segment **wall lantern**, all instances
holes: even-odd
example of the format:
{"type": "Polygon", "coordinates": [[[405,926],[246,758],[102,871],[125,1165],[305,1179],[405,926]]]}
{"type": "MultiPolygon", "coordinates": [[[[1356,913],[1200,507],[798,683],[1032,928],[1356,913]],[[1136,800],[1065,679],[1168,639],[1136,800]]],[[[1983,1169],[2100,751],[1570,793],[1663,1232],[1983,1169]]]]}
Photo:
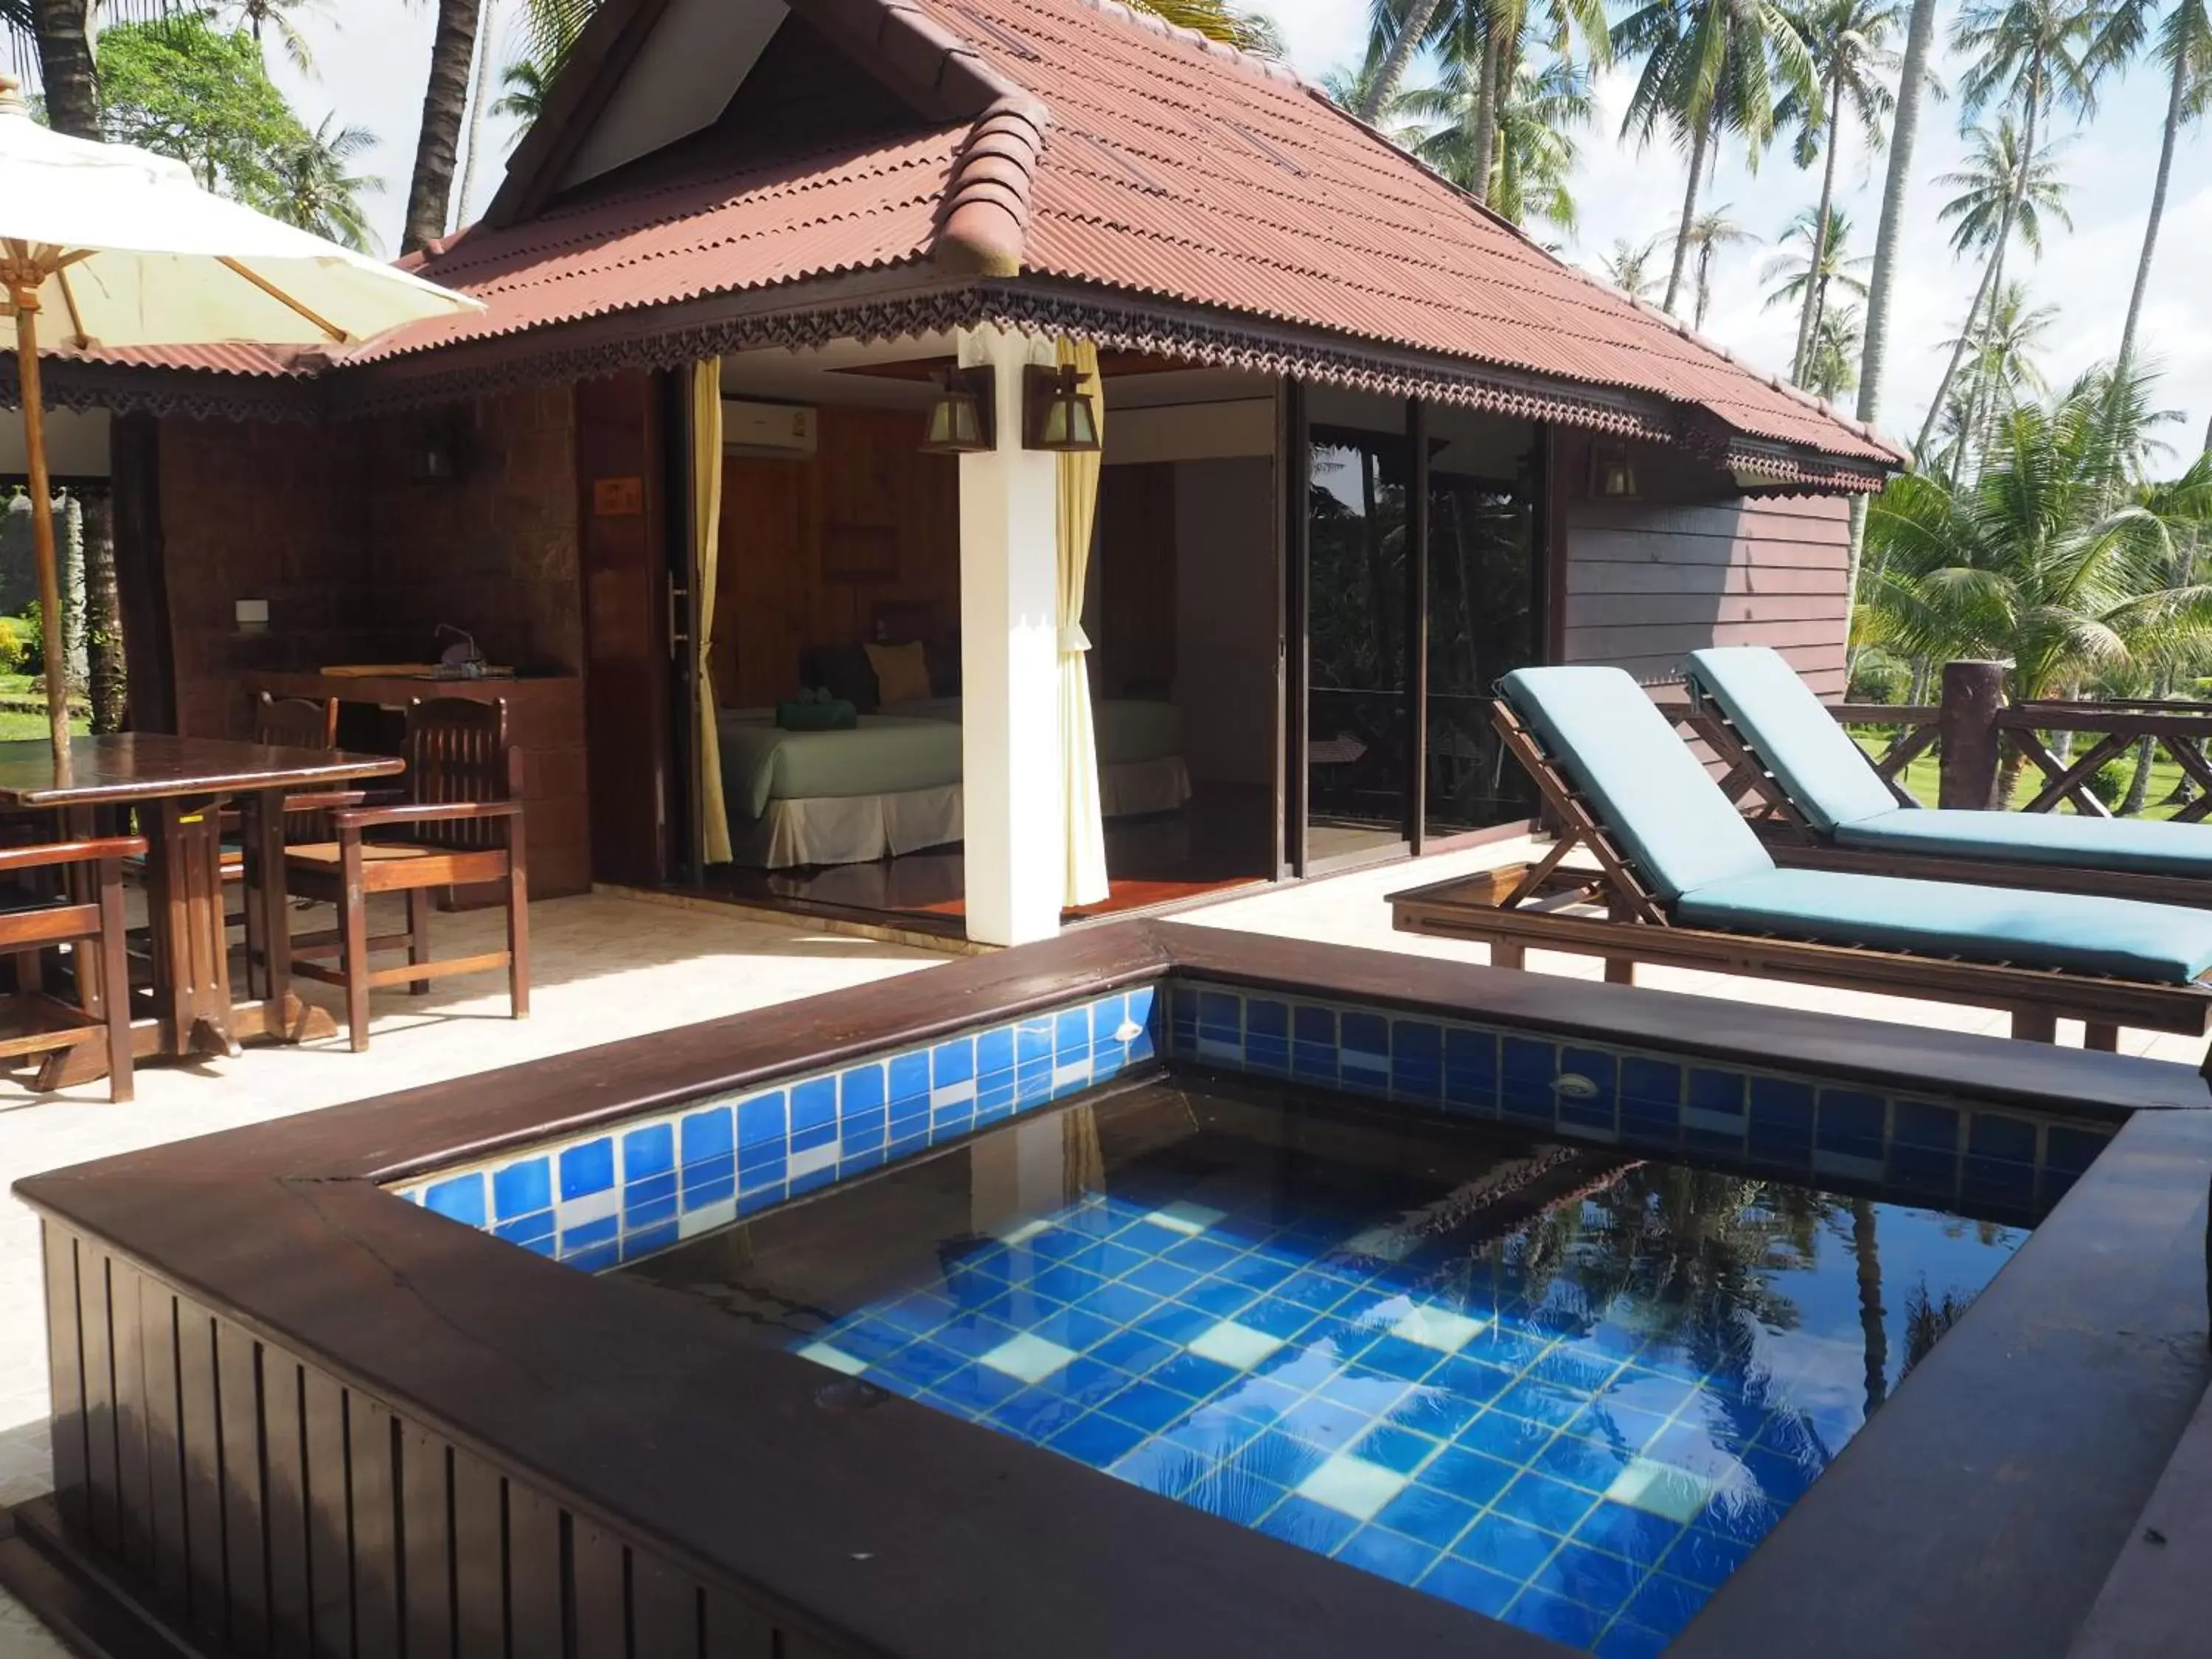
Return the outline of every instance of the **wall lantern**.
{"type": "Polygon", "coordinates": [[[955,455],[992,451],[996,446],[994,415],[995,387],[994,371],[988,366],[945,370],[939,377],[939,389],[928,408],[921,449],[923,453],[955,455]]]}
{"type": "Polygon", "coordinates": [[[1054,368],[1032,365],[1024,373],[1024,447],[1027,448],[1059,453],[1094,453],[1101,447],[1096,417],[1090,396],[1079,389],[1083,377],[1073,365],[1054,368]]]}
{"type": "Polygon", "coordinates": [[[1636,499],[1639,494],[1637,475],[1626,446],[1620,443],[1597,443],[1591,448],[1589,492],[1594,497],[1607,499],[1636,499]]]}

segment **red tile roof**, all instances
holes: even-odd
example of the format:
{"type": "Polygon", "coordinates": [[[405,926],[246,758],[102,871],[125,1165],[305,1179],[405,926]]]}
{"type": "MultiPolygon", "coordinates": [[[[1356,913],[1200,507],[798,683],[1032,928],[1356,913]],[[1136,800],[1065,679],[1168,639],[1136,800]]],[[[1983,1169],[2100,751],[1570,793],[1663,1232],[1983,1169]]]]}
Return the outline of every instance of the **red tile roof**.
{"type": "Polygon", "coordinates": [[[836,144],[644,187],[610,183],[505,228],[475,228],[419,263],[423,274],[484,299],[484,314],[418,325],[338,356],[347,364],[811,276],[933,260],[939,273],[1025,274],[1181,302],[1551,380],[1641,392],[1703,410],[1737,434],[1879,469],[1900,464],[1902,453],[1813,398],[1745,367],[1675,323],[1559,260],[1349,116],[1283,66],[1245,57],[1109,0],[793,0],[805,19],[954,120],[927,131],[836,144]]]}

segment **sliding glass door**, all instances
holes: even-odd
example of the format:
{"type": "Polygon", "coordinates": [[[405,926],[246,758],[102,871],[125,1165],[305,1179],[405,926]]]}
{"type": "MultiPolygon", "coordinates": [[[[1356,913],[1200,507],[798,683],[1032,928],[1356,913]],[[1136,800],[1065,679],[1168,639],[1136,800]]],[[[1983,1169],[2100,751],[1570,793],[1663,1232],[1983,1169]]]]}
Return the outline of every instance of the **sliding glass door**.
{"type": "Polygon", "coordinates": [[[1444,837],[1530,817],[1534,801],[1525,781],[1504,757],[1488,721],[1488,699],[1498,675],[1541,659],[1543,640],[1540,429],[1527,422],[1312,388],[1304,433],[1303,523],[1293,527],[1293,615],[1303,625],[1302,675],[1295,677],[1290,804],[1304,814],[1293,830],[1293,861],[1309,869],[1402,852],[1444,837]]]}

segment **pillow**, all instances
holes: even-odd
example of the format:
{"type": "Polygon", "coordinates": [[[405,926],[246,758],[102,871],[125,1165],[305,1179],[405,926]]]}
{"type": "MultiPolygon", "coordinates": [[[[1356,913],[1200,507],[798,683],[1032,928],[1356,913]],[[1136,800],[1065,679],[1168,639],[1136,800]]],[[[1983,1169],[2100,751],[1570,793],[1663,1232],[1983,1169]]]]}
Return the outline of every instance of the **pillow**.
{"type": "Polygon", "coordinates": [[[898,645],[866,644],[865,650],[877,677],[879,702],[885,705],[926,700],[933,696],[923,645],[918,641],[898,645]]]}

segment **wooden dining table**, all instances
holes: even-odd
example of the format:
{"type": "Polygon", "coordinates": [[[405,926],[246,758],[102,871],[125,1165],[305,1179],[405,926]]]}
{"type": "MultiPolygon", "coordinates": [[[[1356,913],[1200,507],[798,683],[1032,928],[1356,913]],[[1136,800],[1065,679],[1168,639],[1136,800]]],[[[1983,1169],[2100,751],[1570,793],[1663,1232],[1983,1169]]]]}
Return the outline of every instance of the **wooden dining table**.
{"type": "MultiPolygon", "coordinates": [[[[404,769],[398,757],[149,733],[118,733],[74,738],[64,768],[46,739],[0,742],[0,812],[58,814],[70,833],[85,833],[132,811],[149,846],[145,871],[152,981],[149,1012],[134,1021],[134,1053],[143,1058],[234,1054],[244,1038],[265,1036],[291,1041],[336,1030],[327,1014],[301,1001],[291,989],[290,935],[282,869],[286,799],[342,792],[404,769]],[[223,894],[222,809],[234,802],[240,811],[249,921],[248,997],[234,997],[223,894]]],[[[47,1084],[79,1080],[72,1075],[44,1079],[47,1084]]]]}

